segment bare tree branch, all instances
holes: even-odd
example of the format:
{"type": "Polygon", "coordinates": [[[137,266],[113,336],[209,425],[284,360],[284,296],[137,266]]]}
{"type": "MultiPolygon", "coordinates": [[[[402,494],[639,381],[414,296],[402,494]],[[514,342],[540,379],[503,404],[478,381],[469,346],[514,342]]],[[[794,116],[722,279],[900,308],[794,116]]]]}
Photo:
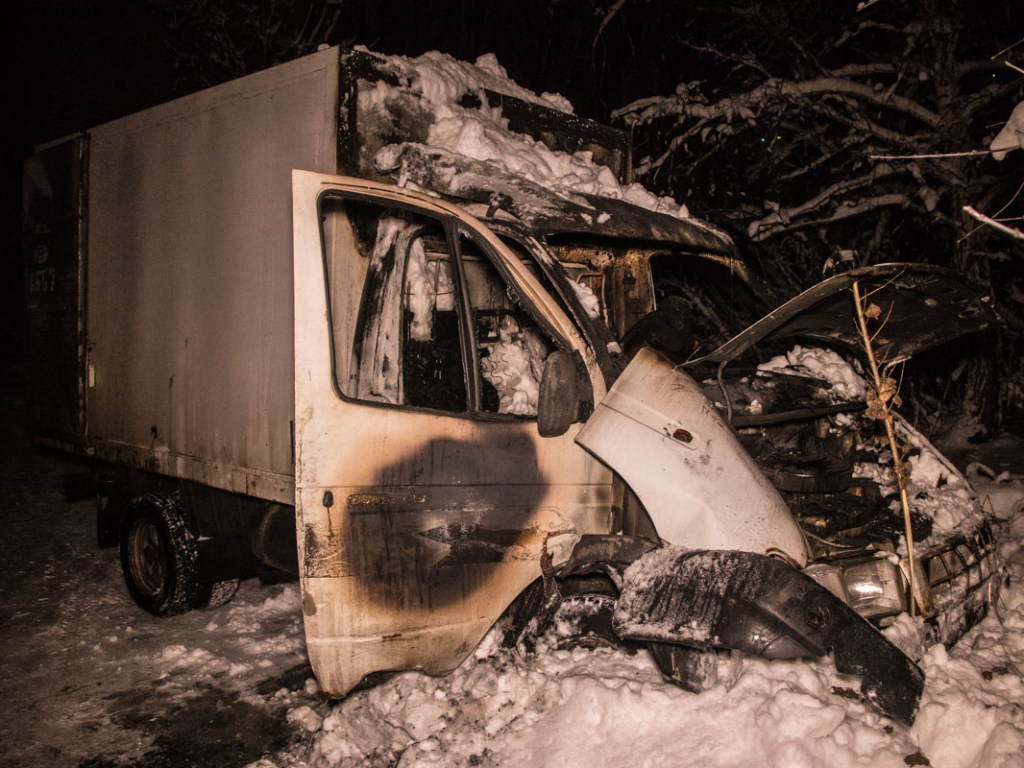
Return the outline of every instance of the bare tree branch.
{"type": "Polygon", "coordinates": [[[971,206],[967,205],[962,208],[968,215],[993,228],[1016,239],[1024,241],[1024,232],[1015,228],[1008,226],[977,211],[971,206]]]}

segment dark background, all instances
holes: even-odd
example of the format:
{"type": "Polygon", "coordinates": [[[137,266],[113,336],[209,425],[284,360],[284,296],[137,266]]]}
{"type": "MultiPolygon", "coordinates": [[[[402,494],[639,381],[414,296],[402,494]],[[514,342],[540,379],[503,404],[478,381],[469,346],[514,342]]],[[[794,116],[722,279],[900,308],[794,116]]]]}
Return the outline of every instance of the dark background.
{"type": "Polygon", "coordinates": [[[118,0],[78,3],[61,0],[17,1],[3,32],[2,123],[2,197],[0,201],[0,286],[0,359],[20,357],[22,315],[21,164],[34,147],[170,98],[173,92],[173,67],[171,55],[160,42],[160,27],[138,2],[118,0]]]}

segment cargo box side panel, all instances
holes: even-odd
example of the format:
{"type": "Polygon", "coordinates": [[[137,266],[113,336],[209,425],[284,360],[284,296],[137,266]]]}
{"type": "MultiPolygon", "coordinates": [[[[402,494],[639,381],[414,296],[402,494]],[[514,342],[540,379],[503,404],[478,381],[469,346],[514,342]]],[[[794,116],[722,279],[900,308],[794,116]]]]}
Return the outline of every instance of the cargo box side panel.
{"type": "Polygon", "coordinates": [[[331,49],[107,124],[91,131],[89,337],[94,384],[90,391],[89,428],[97,454],[119,462],[237,492],[292,503],[293,362],[290,177],[292,168],[333,169],[336,163],[337,50],[331,49]]]}

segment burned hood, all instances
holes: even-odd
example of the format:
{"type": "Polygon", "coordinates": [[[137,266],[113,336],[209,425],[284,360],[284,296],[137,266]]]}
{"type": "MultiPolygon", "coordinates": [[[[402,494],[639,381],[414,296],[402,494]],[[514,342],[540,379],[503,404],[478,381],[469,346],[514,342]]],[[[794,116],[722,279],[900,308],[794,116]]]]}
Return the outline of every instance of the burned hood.
{"type": "Polygon", "coordinates": [[[496,214],[503,211],[521,222],[535,235],[582,233],[647,242],[670,243],[689,249],[730,256],[736,250],[729,236],[699,219],[682,218],[651,210],[624,200],[576,192],[559,191],[541,185],[525,177],[500,169],[489,163],[421,144],[406,143],[387,146],[376,155],[377,169],[396,178],[402,183],[408,182],[456,201],[484,204],[496,214]]]}
{"type": "Polygon", "coordinates": [[[841,343],[857,350],[862,349],[855,319],[856,313],[852,289],[856,281],[862,295],[870,295],[870,301],[879,306],[884,327],[874,341],[875,349],[888,360],[901,359],[967,334],[983,330],[995,324],[997,320],[989,299],[963,283],[962,278],[951,270],[927,265],[891,263],[859,268],[828,278],[791,299],[707,355],[691,362],[721,363],[731,361],[764,339],[800,337],[841,343]]]}

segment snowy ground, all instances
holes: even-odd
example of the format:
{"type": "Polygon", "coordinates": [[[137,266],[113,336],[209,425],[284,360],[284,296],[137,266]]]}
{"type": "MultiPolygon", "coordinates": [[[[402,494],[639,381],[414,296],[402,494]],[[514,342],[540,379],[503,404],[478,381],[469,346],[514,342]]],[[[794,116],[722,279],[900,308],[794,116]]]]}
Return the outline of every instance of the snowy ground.
{"type": "MultiPolygon", "coordinates": [[[[1020,766],[1024,757],[1024,550],[1024,485],[1010,477],[977,483],[1003,519],[1000,530],[1010,581],[994,613],[949,652],[933,647],[923,659],[927,682],[918,719],[911,729],[889,720],[856,697],[857,681],[840,676],[827,662],[768,663],[746,657],[727,660],[715,688],[697,697],[665,683],[646,655],[607,650],[550,652],[528,657],[501,647],[491,638],[456,672],[440,679],[415,673],[398,674],[339,703],[321,700],[310,677],[303,646],[297,585],[246,583],[235,600],[223,608],[159,621],[133,607],[121,583],[116,552],[95,550],[91,503],[62,500],[60,475],[75,468],[62,459],[31,451],[19,418],[19,401],[5,386],[0,423],[0,506],[8,548],[0,566],[0,680],[2,767],[215,766],[291,767],[350,766],[761,766],[1020,766]]],[[[961,454],[961,463],[984,459],[998,472],[1024,467],[1024,455],[1014,443],[1002,446],[1002,464],[984,455],[961,454]]]]}
{"type": "MultiPolygon", "coordinates": [[[[828,662],[770,663],[750,658],[728,660],[714,689],[697,696],[665,683],[647,656],[603,649],[554,652],[527,657],[499,648],[492,638],[452,675],[440,679],[406,672],[337,704],[294,709],[289,716],[307,721],[312,732],[302,745],[250,767],[295,766],[586,766],[592,768],[631,766],[775,766],[790,768],[845,766],[1018,767],[1024,762],[1024,548],[1010,542],[1002,547],[1011,580],[994,613],[947,653],[942,646],[932,647],[922,659],[927,681],[917,722],[911,729],[890,720],[856,698],[857,682],[838,674],[828,662]]],[[[1023,486],[1006,478],[1000,483],[978,481],[1003,518],[1001,537],[1015,543],[1024,539],[1023,486]]]]}
{"type": "Polygon", "coordinates": [[[94,503],[64,501],[61,474],[81,469],[61,458],[33,451],[21,420],[17,368],[0,365],[0,513],[5,547],[0,570],[0,768],[42,768],[132,766],[143,768],[177,768],[187,766],[240,766],[287,745],[299,730],[285,717],[287,710],[316,699],[304,691],[310,672],[304,649],[297,584],[245,583],[235,601],[223,608],[159,621],[134,606],[123,587],[117,551],[96,549],[94,503]]]}

